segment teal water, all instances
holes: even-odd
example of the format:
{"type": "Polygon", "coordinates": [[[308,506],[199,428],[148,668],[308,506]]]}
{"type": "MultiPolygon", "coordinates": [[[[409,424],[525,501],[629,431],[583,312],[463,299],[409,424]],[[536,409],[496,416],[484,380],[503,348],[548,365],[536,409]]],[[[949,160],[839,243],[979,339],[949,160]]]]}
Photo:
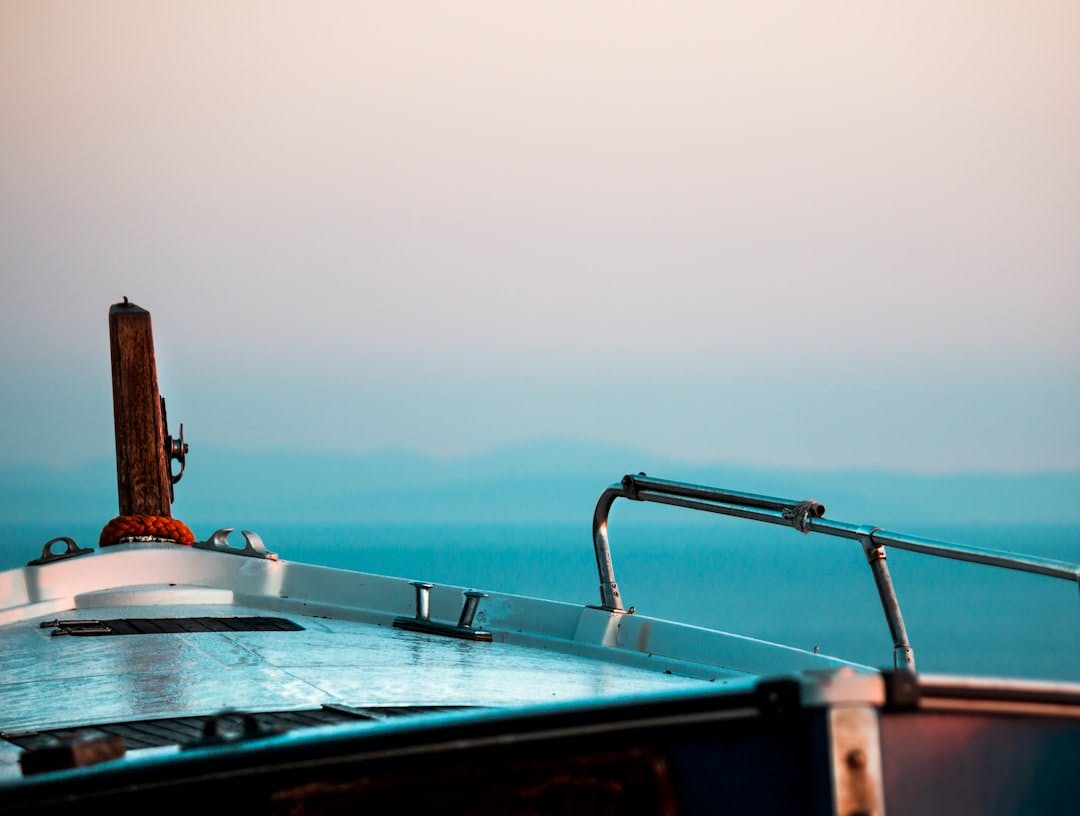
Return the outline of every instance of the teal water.
{"type": "MultiPolygon", "coordinates": [[[[868,566],[855,543],[730,519],[710,519],[705,523],[623,523],[613,514],[610,535],[617,578],[625,603],[639,612],[807,648],[882,667],[891,665],[891,643],[868,566]]],[[[1071,582],[891,550],[888,559],[920,671],[1080,680],[1080,591],[1071,582]]],[[[588,524],[396,524],[304,525],[268,523],[247,525],[284,559],[580,603],[598,603],[598,585],[588,524]]],[[[1080,562],[1080,525],[928,526],[915,523],[900,528],[915,535],[1080,562]]],[[[82,546],[95,546],[99,527],[0,525],[0,569],[19,566],[38,555],[45,540],[57,535],[72,535],[82,546]]],[[[214,527],[189,523],[198,537],[207,537],[214,527]]]]}

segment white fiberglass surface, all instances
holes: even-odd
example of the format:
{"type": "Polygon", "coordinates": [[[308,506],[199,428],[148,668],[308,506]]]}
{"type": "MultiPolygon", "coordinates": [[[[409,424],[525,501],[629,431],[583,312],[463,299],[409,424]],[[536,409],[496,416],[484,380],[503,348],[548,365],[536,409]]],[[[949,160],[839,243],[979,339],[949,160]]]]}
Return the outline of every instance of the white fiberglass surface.
{"type": "MultiPolygon", "coordinates": [[[[283,614],[305,628],[301,631],[259,631],[107,636],[54,636],[35,619],[6,627],[0,648],[4,670],[0,678],[0,731],[9,733],[109,721],[215,713],[222,710],[281,710],[333,703],[360,707],[426,705],[512,706],[647,692],[682,686],[709,685],[705,681],[517,645],[466,641],[363,623],[283,614]]],[[[267,610],[232,606],[187,606],[117,607],[62,616],[82,619],[105,618],[267,616],[267,610]]]]}

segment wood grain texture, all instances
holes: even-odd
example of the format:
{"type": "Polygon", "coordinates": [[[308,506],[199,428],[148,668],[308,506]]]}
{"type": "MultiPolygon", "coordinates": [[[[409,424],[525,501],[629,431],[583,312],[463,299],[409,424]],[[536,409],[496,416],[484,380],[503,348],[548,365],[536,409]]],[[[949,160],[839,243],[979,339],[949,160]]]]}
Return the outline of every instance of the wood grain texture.
{"type": "Polygon", "coordinates": [[[143,514],[171,516],[171,483],[168,460],[164,445],[165,433],[157,377],[150,312],[126,301],[110,307],[109,317],[119,515],[143,514]]]}

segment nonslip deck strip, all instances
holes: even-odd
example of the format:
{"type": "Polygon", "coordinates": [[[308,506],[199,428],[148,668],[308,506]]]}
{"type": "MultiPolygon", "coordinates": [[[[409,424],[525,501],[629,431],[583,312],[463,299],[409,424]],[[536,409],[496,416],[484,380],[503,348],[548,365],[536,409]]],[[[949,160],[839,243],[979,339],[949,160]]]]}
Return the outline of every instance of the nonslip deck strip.
{"type": "Polygon", "coordinates": [[[42,623],[41,628],[51,628],[53,636],[68,635],[79,636],[136,635],[159,634],[182,634],[212,632],[268,632],[301,631],[305,628],[285,618],[253,616],[241,617],[131,618],[100,620],[56,620],[42,623]]]}

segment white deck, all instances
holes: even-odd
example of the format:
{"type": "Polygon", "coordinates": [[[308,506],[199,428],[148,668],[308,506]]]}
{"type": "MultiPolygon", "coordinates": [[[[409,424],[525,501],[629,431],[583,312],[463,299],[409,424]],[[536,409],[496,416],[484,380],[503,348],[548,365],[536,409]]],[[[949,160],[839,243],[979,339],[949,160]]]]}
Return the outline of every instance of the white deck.
{"type": "MultiPolygon", "coordinates": [[[[304,631],[258,631],[102,636],[52,636],[34,620],[7,627],[5,634],[0,731],[8,733],[108,721],[208,714],[231,708],[242,710],[283,710],[331,704],[366,707],[438,705],[496,707],[634,693],[708,681],[505,643],[474,642],[364,623],[289,615],[288,619],[304,627],[304,631]]],[[[151,609],[153,617],[265,616],[266,610],[243,606],[160,606],[151,609]]],[[[101,610],[79,610],[78,619],[148,617],[146,607],[118,607],[101,610]]]]}
{"type": "MultiPolygon", "coordinates": [[[[105,723],[214,714],[229,709],[254,712],[299,710],[328,705],[368,708],[391,706],[516,706],[719,685],[757,675],[837,667],[842,661],[741,637],[628,614],[495,593],[481,601],[475,624],[492,633],[493,643],[475,642],[393,628],[394,618],[415,615],[415,590],[408,580],[167,545],[121,545],[78,558],[0,573],[0,733],[12,734],[105,723]],[[278,616],[304,627],[302,631],[253,631],[55,637],[39,624],[59,618],[66,620],[278,616]]],[[[455,623],[462,605],[462,588],[436,585],[431,592],[431,619],[455,623]]],[[[0,739],[0,777],[17,773],[18,747],[0,739]]]]}

